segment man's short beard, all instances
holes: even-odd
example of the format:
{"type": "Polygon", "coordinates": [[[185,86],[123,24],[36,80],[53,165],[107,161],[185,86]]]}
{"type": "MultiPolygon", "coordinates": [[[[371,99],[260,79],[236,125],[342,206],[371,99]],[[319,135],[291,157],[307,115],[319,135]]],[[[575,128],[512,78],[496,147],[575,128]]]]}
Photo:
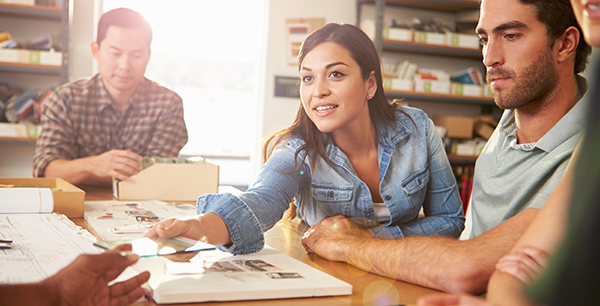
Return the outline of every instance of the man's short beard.
{"type": "Polygon", "coordinates": [[[512,92],[494,92],[496,105],[503,109],[512,109],[536,107],[535,105],[542,103],[548,95],[555,87],[558,81],[558,74],[553,63],[553,55],[551,49],[543,54],[531,65],[522,70],[521,74],[517,79],[514,70],[505,69],[501,67],[496,69],[492,68],[488,73],[488,80],[492,75],[505,76],[510,76],[516,84],[512,92]]]}

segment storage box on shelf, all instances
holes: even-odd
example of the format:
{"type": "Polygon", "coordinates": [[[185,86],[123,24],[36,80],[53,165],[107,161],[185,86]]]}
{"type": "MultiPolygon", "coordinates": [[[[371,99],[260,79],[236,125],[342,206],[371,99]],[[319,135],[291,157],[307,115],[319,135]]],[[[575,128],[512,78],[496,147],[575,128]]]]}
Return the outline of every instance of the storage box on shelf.
{"type": "MultiPolygon", "coordinates": [[[[381,56],[389,61],[401,62],[405,60],[416,61],[425,68],[434,68],[454,72],[470,67],[474,67],[479,70],[485,70],[481,63],[482,55],[478,36],[473,32],[469,33],[461,32],[473,17],[477,18],[478,0],[423,0],[419,1],[401,0],[386,0],[374,5],[377,0],[357,0],[359,25],[375,25],[379,27],[372,32],[382,31],[382,35],[373,35],[376,46],[381,46],[381,56]],[[452,29],[452,22],[461,22],[461,27],[451,32],[443,31],[435,32],[417,31],[415,26],[412,32],[412,41],[406,38],[411,26],[412,18],[424,16],[421,20],[432,19],[441,14],[442,23],[448,23],[448,28],[452,29]],[[391,30],[390,24],[403,25],[406,29],[391,30]],[[442,66],[448,61],[449,66],[442,66]],[[462,62],[466,65],[461,68],[462,62]]],[[[475,107],[463,106],[459,109],[469,109],[468,116],[490,112],[497,108],[487,86],[482,82],[471,84],[450,79],[406,78],[386,72],[384,87],[389,100],[399,98],[409,102],[415,101],[417,108],[420,101],[429,102],[421,104],[432,109],[436,107],[434,103],[454,103],[480,106],[479,111],[475,107]]],[[[446,116],[444,124],[450,126],[449,137],[462,137],[459,139],[470,139],[475,136],[488,135],[491,126],[480,124],[474,117],[446,116]],[[456,130],[460,124],[462,130],[456,130]]],[[[475,157],[451,156],[451,162],[471,164],[475,162],[475,157]]],[[[454,110],[442,106],[438,112],[437,108],[432,114],[446,115],[443,112],[454,110]]],[[[466,144],[461,152],[468,152],[466,144]]],[[[458,115],[454,112],[447,115],[458,115]]],[[[434,120],[437,126],[439,120],[434,120]]]]}

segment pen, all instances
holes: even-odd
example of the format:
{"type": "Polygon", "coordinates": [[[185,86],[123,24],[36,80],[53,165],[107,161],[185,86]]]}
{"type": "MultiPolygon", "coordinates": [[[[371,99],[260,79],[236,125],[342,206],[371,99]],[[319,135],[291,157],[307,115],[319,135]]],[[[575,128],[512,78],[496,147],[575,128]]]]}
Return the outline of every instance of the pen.
{"type": "Polygon", "coordinates": [[[0,243],[12,243],[13,241],[9,239],[0,239],[0,243]]]}

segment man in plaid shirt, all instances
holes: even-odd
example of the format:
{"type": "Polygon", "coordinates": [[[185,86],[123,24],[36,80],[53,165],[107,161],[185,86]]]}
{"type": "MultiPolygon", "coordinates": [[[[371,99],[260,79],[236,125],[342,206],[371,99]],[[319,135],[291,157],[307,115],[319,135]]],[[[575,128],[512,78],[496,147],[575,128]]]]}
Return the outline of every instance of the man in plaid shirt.
{"type": "Polygon", "coordinates": [[[93,56],[98,62],[100,72],[89,79],[79,80],[63,85],[55,90],[42,104],[41,132],[38,138],[33,171],[35,177],[60,177],[74,184],[110,184],[112,178],[126,180],[141,169],[142,156],[176,157],[188,139],[183,113],[182,100],[178,94],[143,77],[149,60],[152,31],[148,22],[137,12],[122,8],[104,13],[99,22],[97,40],[91,44],[93,56]]]}

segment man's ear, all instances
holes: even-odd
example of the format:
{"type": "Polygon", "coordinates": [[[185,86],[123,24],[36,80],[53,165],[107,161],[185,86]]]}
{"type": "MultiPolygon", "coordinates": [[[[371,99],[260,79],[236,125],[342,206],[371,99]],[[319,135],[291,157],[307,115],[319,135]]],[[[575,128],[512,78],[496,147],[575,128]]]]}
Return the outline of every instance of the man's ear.
{"type": "Polygon", "coordinates": [[[578,29],[573,26],[569,26],[563,33],[559,38],[555,40],[555,46],[558,52],[557,57],[558,62],[560,63],[565,61],[572,57],[574,58],[576,50],[580,40],[580,33],[578,29]]]}
{"type": "Polygon", "coordinates": [[[93,54],[94,59],[98,60],[99,53],[99,46],[97,42],[95,41],[93,42],[92,42],[90,46],[91,46],[92,56],[93,54]]]}

